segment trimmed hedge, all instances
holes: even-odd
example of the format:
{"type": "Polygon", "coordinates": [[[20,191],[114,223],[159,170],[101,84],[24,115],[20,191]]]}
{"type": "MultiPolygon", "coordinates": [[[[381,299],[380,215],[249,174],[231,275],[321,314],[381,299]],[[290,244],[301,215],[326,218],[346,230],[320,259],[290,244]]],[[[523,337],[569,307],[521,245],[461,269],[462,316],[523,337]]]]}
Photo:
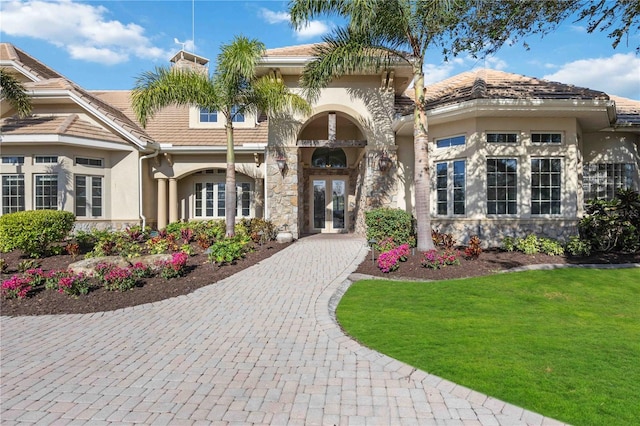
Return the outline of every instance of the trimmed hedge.
{"type": "Polygon", "coordinates": [[[24,211],[7,214],[0,217],[0,252],[7,252],[17,249],[21,250],[30,257],[37,258],[45,255],[51,244],[64,241],[72,229],[76,218],[73,213],[65,211],[49,210],[33,210],[31,211],[24,211]]]}
{"type": "Polygon", "coordinates": [[[416,242],[415,235],[413,231],[413,219],[410,213],[400,209],[378,208],[365,213],[365,221],[367,228],[367,239],[379,242],[391,237],[396,245],[407,244],[413,248],[416,242]]]}

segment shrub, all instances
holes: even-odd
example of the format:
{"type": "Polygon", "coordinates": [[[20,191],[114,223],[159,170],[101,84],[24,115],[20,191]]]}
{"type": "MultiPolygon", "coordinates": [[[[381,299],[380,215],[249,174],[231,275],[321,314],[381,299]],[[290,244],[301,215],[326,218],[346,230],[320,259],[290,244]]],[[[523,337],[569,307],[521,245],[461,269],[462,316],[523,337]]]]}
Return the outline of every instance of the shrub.
{"type": "Polygon", "coordinates": [[[379,255],[377,260],[377,264],[379,268],[383,273],[388,273],[397,270],[399,267],[399,259],[397,255],[394,250],[384,252],[379,255]]]}
{"type": "Polygon", "coordinates": [[[80,245],[77,243],[68,242],[65,247],[65,251],[74,258],[76,258],[80,253],[80,245]]]}
{"type": "Polygon", "coordinates": [[[161,236],[156,236],[146,241],[145,246],[150,254],[159,254],[166,253],[169,249],[169,241],[161,236]]]}
{"type": "Polygon", "coordinates": [[[446,250],[453,249],[457,241],[454,239],[452,234],[446,233],[442,233],[436,230],[432,230],[432,240],[435,246],[446,250]]]}
{"type": "Polygon", "coordinates": [[[64,294],[74,297],[87,294],[90,287],[89,278],[82,273],[78,274],[64,271],[58,279],[58,292],[64,294]]]}
{"type": "Polygon", "coordinates": [[[448,249],[441,253],[437,249],[433,249],[423,253],[423,258],[421,262],[422,266],[428,268],[433,269],[437,269],[448,266],[453,265],[459,265],[460,263],[459,257],[460,255],[459,251],[451,249],[448,249]]]}
{"type": "Polygon", "coordinates": [[[529,255],[535,254],[539,253],[539,244],[538,239],[535,234],[530,234],[524,238],[517,238],[515,242],[516,251],[517,250],[529,255]]]}
{"type": "Polygon", "coordinates": [[[111,291],[126,291],[131,289],[137,285],[137,277],[133,274],[131,269],[129,268],[111,267],[104,275],[102,281],[105,289],[111,291]]]}
{"type": "Polygon", "coordinates": [[[186,265],[188,258],[188,254],[181,252],[173,253],[171,261],[160,262],[160,274],[163,278],[168,279],[174,278],[182,276],[186,273],[186,265]]]}
{"type": "Polygon", "coordinates": [[[217,241],[209,247],[208,260],[219,265],[228,263],[232,263],[241,258],[243,258],[248,250],[248,244],[249,240],[243,236],[238,235],[234,237],[222,239],[217,241]]]}
{"type": "Polygon", "coordinates": [[[20,275],[13,275],[10,279],[2,281],[1,288],[3,298],[11,299],[16,298],[23,299],[27,297],[28,293],[32,290],[32,286],[30,281],[28,278],[19,276],[20,275]]]}
{"type": "MultiPolygon", "coordinates": [[[[416,241],[413,229],[413,223],[412,216],[403,210],[399,209],[377,208],[365,213],[365,223],[367,227],[367,240],[382,241],[387,238],[391,237],[396,244],[408,244],[412,247],[415,246],[416,241]]],[[[377,244],[374,246],[376,250],[383,251],[377,244]]]]}
{"type": "Polygon", "coordinates": [[[387,237],[377,243],[377,247],[378,247],[380,252],[387,252],[395,248],[397,245],[394,240],[393,237],[387,237]]]}
{"type": "Polygon", "coordinates": [[[501,246],[501,250],[509,252],[515,251],[516,247],[516,240],[512,237],[505,237],[502,241],[501,246]]]}
{"type": "Polygon", "coordinates": [[[469,245],[465,248],[464,252],[467,259],[477,259],[482,252],[481,243],[480,239],[476,234],[469,239],[469,245]]]}
{"type": "Polygon", "coordinates": [[[45,256],[51,244],[62,242],[68,235],[73,227],[75,217],[72,212],[52,210],[36,210],[32,211],[24,211],[7,214],[0,216],[0,251],[7,252],[16,249],[20,249],[27,255],[34,258],[45,256]]]}
{"type": "Polygon", "coordinates": [[[247,235],[249,235],[253,242],[262,244],[268,241],[275,240],[277,234],[275,226],[272,222],[261,218],[254,218],[248,219],[244,218],[239,222],[240,228],[242,228],[247,235]]]}
{"type": "Polygon", "coordinates": [[[133,264],[130,269],[133,276],[137,278],[145,278],[152,277],[154,274],[153,268],[149,265],[145,264],[141,262],[136,262],[138,263],[133,264]]]}
{"type": "Polygon", "coordinates": [[[552,239],[546,238],[539,238],[538,243],[539,241],[539,247],[541,252],[548,255],[553,256],[560,256],[564,254],[564,249],[562,245],[557,241],[552,239]]]}
{"type": "Polygon", "coordinates": [[[591,253],[591,245],[589,241],[581,239],[579,236],[571,236],[568,241],[566,245],[566,250],[573,256],[589,256],[591,253]]]}
{"type": "Polygon", "coordinates": [[[640,251],[640,195],[637,191],[629,190],[620,190],[616,193],[616,197],[613,201],[597,200],[589,201],[586,208],[586,214],[580,221],[578,225],[580,238],[590,244],[592,250],[598,252],[606,252],[615,251],[632,253],[640,251]]]}

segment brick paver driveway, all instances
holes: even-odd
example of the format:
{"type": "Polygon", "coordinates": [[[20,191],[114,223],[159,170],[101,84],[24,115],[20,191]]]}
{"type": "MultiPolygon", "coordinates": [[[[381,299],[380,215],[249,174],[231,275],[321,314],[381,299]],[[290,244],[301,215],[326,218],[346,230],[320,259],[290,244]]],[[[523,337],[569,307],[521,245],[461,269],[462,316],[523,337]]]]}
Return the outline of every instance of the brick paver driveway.
{"type": "Polygon", "coordinates": [[[346,337],[332,319],[330,309],[346,286],[346,277],[367,254],[364,240],[348,236],[317,236],[303,239],[252,268],[189,295],[119,311],[96,314],[1,318],[2,424],[83,424],[96,425],[112,423],[179,424],[426,424],[469,425],[558,424],[552,420],[490,398],[412,368],[363,347],[346,337]]]}

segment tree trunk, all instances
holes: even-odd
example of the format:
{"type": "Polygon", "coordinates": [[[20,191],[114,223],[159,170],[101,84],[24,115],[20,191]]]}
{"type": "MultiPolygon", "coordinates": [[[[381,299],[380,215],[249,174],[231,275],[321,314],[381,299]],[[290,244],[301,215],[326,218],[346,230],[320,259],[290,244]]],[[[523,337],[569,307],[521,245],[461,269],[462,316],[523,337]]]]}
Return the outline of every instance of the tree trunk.
{"type": "Polygon", "coordinates": [[[235,171],[235,158],[234,147],[233,128],[231,118],[227,118],[227,122],[225,128],[227,139],[226,166],[225,197],[225,213],[226,237],[231,237],[235,236],[235,221],[237,206],[236,184],[235,171]]]}
{"type": "Polygon", "coordinates": [[[417,247],[418,251],[427,251],[435,248],[431,235],[431,223],[430,210],[431,192],[430,161],[428,149],[428,127],[426,114],[423,103],[424,91],[424,75],[421,68],[414,66],[414,85],[415,97],[414,124],[414,176],[415,206],[417,226],[417,247]]]}

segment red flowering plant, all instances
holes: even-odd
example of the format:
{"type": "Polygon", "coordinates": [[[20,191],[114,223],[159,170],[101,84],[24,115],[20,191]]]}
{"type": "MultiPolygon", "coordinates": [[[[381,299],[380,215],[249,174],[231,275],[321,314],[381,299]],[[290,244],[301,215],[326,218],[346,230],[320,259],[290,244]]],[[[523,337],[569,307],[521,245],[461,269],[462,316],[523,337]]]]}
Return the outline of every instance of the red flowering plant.
{"type": "Polygon", "coordinates": [[[423,258],[421,262],[422,266],[426,268],[437,269],[444,267],[448,265],[460,265],[460,259],[459,261],[460,254],[458,250],[448,249],[441,253],[434,249],[428,251],[423,253],[423,258]]]}
{"type": "Polygon", "coordinates": [[[163,278],[168,279],[183,276],[186,272],[186,265],[188,257],[188,254],[181,252],[177,252],[172,254],[172,259],[169,261],[160,262],[159,265],[160,270],[160,274],[163,278]]]}
{"type": "Polygon", "coordinates": [[[56,289],[59,293],[68,295],[74,297],[87,294],[90,287],[89,277],[83,273],[75,273],[71,271],[52,271],[48,276],[45,286],[50,289],[52,288],[56,289]]]}
{"type": "Polygon", "coordinates": [[[10,279],[2,281],[1,290],[3,298],[12,299],[14,298],[25,299],[33,287],[29,278],[17,275],[13,275],[10,279]]]}
{"type": "Polygon", "coordinates": [[[137,278],[133,274],[130,268],[125,268],[113,267],[105,273],[102,279],[104,288],[110,291],[125,291],[131,289],[137,285],[137,278]]]}

